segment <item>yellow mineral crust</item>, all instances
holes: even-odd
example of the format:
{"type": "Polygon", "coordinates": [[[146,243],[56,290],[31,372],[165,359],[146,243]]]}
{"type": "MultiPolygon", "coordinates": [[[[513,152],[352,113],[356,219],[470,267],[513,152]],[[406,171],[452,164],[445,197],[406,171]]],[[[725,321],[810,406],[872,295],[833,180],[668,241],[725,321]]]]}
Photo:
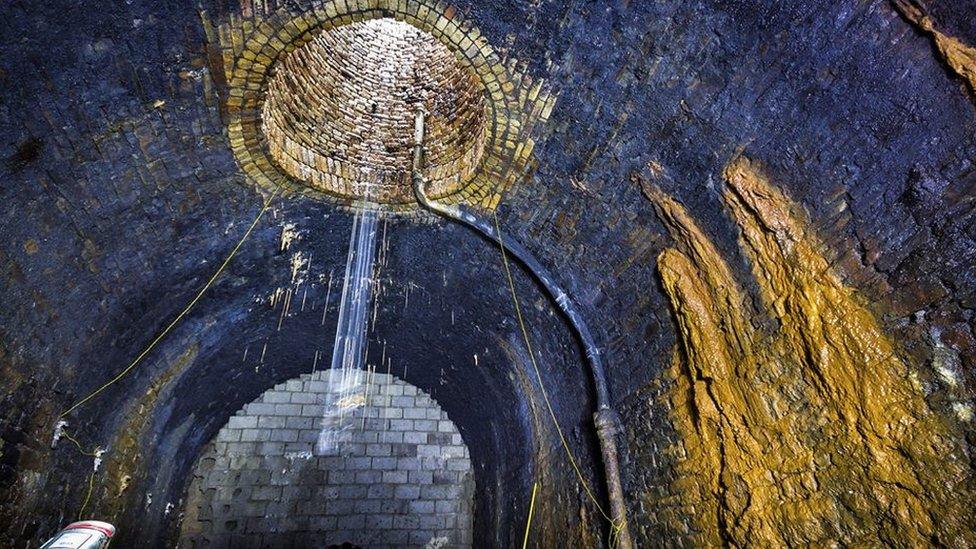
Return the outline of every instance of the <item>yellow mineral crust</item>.
{"type": "Polygon", "coordinates": [[[739,243],[750,261],[762,302],[780,325],[773,334],[752,328],[746,296],[715,247],[679,203],[649,184],[644,188],[676,242],[658,258],[659,270],[677,325],[679,344],[670,374],[671,417],[678,434],[676,500],[660,503],[694,519],[693,540],[701,545],[772,546],[822,544],[921,546],[937,543],[958,547],[976,546],[971,474],[949,421],[931,411],[875,318],[831,270],[820,243],[797,207],[752,162],[742,158],[727,166],[724,200],[740,232],[739,243]]]}
{"type": "Polygon", "coordinates": [[[945,62],[952,70],[966,81],[972,94],[976,95],[976,48],[968,45],[956,38],[948,35],[935,28],[935,22],[918,3],[908,0],[893,0],[895,7],[914,26],[931,37],[937,49],[945,62]]]}

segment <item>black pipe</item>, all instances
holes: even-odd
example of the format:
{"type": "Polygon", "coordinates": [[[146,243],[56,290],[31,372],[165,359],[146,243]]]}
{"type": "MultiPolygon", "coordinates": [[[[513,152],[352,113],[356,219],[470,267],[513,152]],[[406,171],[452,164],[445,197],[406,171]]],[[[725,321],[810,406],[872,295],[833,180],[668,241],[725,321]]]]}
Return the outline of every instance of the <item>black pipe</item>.
{"type": "Polygon", "coordinates": [[[462,223],[491,241],[499,243],[503,249],[526,268],[569,320],[584,348],[586,358],[590,368],[596,394],[597,410],[594,414],[594,421],[601,447],[612,518],[616,532],[617,547],[621,549],[632,549],[632,543],[626,521],[626,509],[620,477],[616,437],[620,430],[620,419],[611,406],[606,372],[599,350],[585,321],[570,298],[560,287],[548,270],[523,246],[492,224],[474,214],[465,205],[448,205],[430,201],[425,192],[421,167],[423,154],[424,112],[418,111],[415,117],[412,179],[413,189],[418,202],[427,209],[449,219],[462,223]]]}

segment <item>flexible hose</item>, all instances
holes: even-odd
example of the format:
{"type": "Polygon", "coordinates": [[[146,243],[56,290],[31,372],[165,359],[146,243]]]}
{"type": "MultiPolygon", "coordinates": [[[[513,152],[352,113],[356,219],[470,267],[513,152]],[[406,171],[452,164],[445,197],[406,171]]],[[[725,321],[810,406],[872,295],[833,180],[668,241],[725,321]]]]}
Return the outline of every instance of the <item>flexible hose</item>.
{"type": "Polygon", "coordinates": [[[626,509],[620,477],[619,456],[616,437],[620,430],[620,419],[611,407],[606,371],[599,350],[585,321],[568,295],[563,291],[549,272],[525,247],[506,235],[497,227],[476,215],[463,205],[448,205],[431,201],[425,193],[422,173],[424,124],[424,112],[418,111],[415,116],[412,182],[415,195],[419,203],[428,210],[469,227],[490,241],[498,242],[508,254],[517,259],[534,277],[567,318],[583,346],[593,380],[596,397],[597,410],[594,414],[594,421],[601,447],[612,521],[615,529],[617,546],[621,549],[633,549],[626,521],[626,509]]]}

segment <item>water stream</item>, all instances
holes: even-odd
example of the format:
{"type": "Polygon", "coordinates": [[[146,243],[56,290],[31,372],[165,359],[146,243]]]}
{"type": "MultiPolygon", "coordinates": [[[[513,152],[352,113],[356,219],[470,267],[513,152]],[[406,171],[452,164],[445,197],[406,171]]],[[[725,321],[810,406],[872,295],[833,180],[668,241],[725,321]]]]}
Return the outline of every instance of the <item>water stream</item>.
{"type": "Polygon", "coordinates": [[[363,388],[367,385],[368,368],[364,368],[366,352],[366,332],[374,281],[373,275],[379,214],[375,208],[363,205],[354,216],[346,264],[346,271],[340,301],[339,315],[331,364],[333,375],[329,377],[329,385],[322,426],[317,443],[318,454],[325,454],[335,452],[342,440],[343,432],[353,428],[356,422],[350,421],[354,412],[365,405],[367,396],[363,388]]]}

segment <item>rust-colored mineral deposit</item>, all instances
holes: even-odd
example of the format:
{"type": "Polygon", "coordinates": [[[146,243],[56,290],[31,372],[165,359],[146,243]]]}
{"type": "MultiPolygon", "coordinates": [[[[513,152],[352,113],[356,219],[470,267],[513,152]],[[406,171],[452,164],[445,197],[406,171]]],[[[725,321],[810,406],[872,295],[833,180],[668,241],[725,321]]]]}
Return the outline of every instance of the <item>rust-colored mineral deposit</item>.
{"type": "Polygon", "coordinates": [[[874,316],[830,268],[821,245],[796,205],[764,176],[755,163],[742,157],[726,167],[723,199],[740,232],[739,244],[749,259],[761,301],[779,327],[774,331],[757,328],[744,291],[713,244],[678,202],[647,182],[644,188],[676,242],[659,256],[659,270],[680,335],[671,373],[672,421],[680,437],[676,505],[698,525],[697,541],[704,545],[783,546],[832,544],[966,547],[974,544],[971,478],[949,422],[929,409],[909,367],[899,357],[874,316]]]}

